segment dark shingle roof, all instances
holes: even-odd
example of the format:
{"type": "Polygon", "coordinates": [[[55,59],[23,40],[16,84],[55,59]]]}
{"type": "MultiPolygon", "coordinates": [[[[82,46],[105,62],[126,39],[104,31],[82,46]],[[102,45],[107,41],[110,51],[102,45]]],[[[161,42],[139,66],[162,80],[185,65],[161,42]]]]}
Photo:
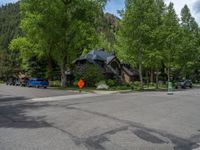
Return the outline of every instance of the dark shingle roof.
{"type": "Polygon", "coordinates": [[[79,58],[74,61],[76,63],[78,61],[84,60],[88,60],[90,62],[94,62],[94,60],[96,60],[103,61],[108,64],[111,60],[112,62],[113,57],[114,59],[115,57],[114,53],[111,53],[107,52],[103,49],[99,49],[97,50],[93,50],[89,52],[89,53],[84,56],[79,57],[79,58]]]}

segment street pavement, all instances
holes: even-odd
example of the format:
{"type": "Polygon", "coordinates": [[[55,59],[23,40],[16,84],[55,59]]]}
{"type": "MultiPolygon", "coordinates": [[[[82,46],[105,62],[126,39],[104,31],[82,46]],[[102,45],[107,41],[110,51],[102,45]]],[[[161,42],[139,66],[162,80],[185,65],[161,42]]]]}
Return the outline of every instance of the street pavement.
{"type": "Polygon", "coordinates": [[[26,99],[38,98],[49,97],[56,96],[60,96],[73,95],[78,93],[74,91],[60,90],[50,89],[52,88],[47,89],[39,88],[41,89],[35,88],[22,87],[16,86],[8,86],[4,84],[0,84],[0,102],[7,101],[28,100],[26,99]]]}
{"type": "Polygon", "coordinates": [[[81,97],[80,95],[67,98],[63,99],[59,99],[57,94],[46,95],[34,94],[35,90],[43,91],[43,89],[33,89],[10,87],[0,86],[0,99],[6,95],[13,95],[13,100],[9,101],[9,99],[0,102],[0,150],[175,150],[200,150],[200,89],[196,89],[180,91],[175,92],[171,97],[164,92],[124,93],[101,95],[95,94],[81,97]],[[15,104],[14,97],[15,94],[17,96],[24,97],[24,99],[15,104]],[[13,91],[21,91],[21,95],[19,93],[11,94],[13,91]],[[49,100],[45,97],[53,96],[49,100]]]}

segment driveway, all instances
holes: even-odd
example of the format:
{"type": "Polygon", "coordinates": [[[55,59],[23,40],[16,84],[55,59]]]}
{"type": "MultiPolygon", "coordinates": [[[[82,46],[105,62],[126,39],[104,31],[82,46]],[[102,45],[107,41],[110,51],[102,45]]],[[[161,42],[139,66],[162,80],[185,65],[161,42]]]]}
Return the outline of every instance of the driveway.
{"type": "Polygon", "coordinates": [[[10,103],[0,103],[0,149],[3,150],[174,150],[194,150],[199,149],[200,137],[200,89],[176,92],[173,96],[169,96],[164,92],[127,93],[125,94],[116,94],[88,97],[73,99],[68,99],[60,101],[45,101],[29,102],[21,101],[21,103],[16,104],[11,101],[10,103]]]}

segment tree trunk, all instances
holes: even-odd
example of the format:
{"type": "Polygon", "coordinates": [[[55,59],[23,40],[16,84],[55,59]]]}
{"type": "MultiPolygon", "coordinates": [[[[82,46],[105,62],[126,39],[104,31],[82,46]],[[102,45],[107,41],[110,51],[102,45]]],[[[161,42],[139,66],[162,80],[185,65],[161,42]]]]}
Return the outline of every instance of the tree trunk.
{"type": "Polygon", "coordinates": [[[157,69],[156,74],[156,89],[159,89],[159,80],[158,79],[159,75],[159,71],[157,69]]]}
{"type": "Polygon", "coordinates": [[[149,88],[149,72],[147,71],[145,72],[146,76],[146,81],[149,88]]]}
{"type": "Polygon", "coordinates": [[[168,78],[168,82],[170,82],[170,68],[168,68],[167,74],[168,78]]]}
{"type": "Polygon", "coordinates": [[[139,73],[141,86],[141,89],[144,89],[143,83],[143,79],[142,68],[142,64],[140,62],[139,67],[139,73]]]}
{"type": "Polygon", "coordinates": [[[184,64],[183,69],[183,78],[186,79],[187,79],[186,66],[184,64]]]}
{"type": "Polygon", "coordinates": [[[150,82],[151,82],[152,85],[154,81],[154,72],[152,68],[151,70],[151,78],[150,76],[151,80],[150,82]]]}
{"type": "Polygon", "coordinates": [[[61,87],[65,88],[66,86],[66,81],[65,68],[63,64],[61,67],[61,87]]]}
{"type": "Polygon", "coordinates": [[[47,74],[48,72],[47,77],[48,75],[48,80],[52,80],[52,74],[53,70],[52,59],[50,55],[48,58],[48,70],[47,74]]]}

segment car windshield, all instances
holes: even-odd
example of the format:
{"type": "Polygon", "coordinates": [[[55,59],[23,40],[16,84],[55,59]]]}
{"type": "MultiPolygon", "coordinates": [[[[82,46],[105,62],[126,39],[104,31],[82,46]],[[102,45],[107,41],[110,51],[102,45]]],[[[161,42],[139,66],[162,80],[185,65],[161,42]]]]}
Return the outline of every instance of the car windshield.
{"type": "Polygon", "coordinates": [[[185,80],[181,80],[178,82],[185,82],[185,80]]]}
{"type": "Polygon", "coordinates": [[[47,81],[44,79],[37,79],[37,81],[47,81]]]}

